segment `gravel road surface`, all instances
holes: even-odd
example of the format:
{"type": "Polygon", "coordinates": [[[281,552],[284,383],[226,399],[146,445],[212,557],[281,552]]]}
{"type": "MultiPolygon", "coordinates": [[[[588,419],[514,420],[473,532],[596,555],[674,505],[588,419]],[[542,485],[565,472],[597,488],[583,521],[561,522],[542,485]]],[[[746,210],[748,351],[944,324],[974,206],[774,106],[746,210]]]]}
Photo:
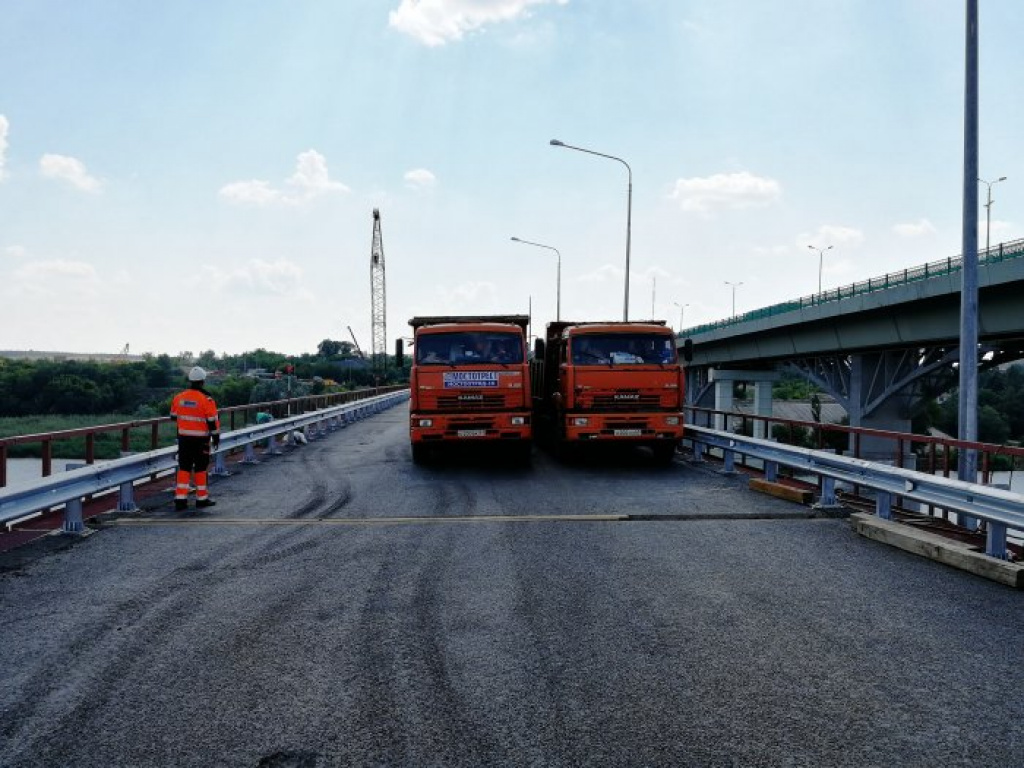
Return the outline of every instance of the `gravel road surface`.
{"type": "Polygon", "coordinates": [[[214,483],[218,506],[184,518],[167,501],[143,513],[113,518],[74,545],[0,571],[0,766],[211,766],[289,768],[360,765],[385,766],[1007,766],[1024,764],[1024,602],[1019,592],[857,537],[844,519],[807,519],[807,509],[749,492],[744,481],[683,460],[659,469],[640,451],[563,464],[536,450],[532,467],[502,468],[481,452],[422,467],[411,464],[406,407],[401,406],[214,483]]]}

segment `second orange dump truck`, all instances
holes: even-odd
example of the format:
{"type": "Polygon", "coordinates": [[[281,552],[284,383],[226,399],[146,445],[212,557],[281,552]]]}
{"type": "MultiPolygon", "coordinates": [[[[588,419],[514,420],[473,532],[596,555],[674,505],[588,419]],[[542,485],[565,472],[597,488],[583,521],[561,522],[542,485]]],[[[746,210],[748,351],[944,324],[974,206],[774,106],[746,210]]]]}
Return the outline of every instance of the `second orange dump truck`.
{"type": "Polygon", "coordinates": [[[531,396],[525,335],[530,319],[524,315],[501,316],[436,316],[415,317],[409,321],[415,332],[410,385],[410,435],[414,462],[422,462],[431,449],[460,444],[483,443],[507,445],[519,460],[529,460],[532,439],[531,396]]]}
{"type": "Polygon", "coordinates": [[[538,342],[531,370],[534,402],[535,428],[546,433],[558,448],[568,449],[588,443],[629,443],[649,446],[658,462],[670,462],[683,432],[684,376],[678,359],[674,333],[661,321],[643,322],[555,322],[548,325],[545,339],[538,342]]]}

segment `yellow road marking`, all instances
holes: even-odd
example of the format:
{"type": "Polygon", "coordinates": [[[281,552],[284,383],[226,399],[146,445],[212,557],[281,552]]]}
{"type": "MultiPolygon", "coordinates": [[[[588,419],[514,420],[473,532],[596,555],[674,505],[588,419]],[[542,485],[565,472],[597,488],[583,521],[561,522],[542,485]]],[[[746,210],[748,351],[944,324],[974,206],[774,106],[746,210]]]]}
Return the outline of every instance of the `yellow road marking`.
{"type": "Polygon", "coordinates": [[[480,515],[476,516],[337,518],[270,519],[264,518],[212,518],[208,519],[188,518],[118,519],[105,522],[104,526],[140,527],[166,525],[260,525],[265,526],[332,525],[353,526],[366,525],[464,523],[513,522],[610,522],[628,520],[628,515],[480,515]]]}

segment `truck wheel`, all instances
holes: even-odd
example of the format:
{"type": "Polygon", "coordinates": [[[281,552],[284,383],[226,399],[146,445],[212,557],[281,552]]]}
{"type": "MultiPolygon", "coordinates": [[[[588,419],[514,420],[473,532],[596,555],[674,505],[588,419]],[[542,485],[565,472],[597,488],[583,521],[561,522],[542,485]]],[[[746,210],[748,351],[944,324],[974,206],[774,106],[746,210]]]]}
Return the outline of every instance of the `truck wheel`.
{"type": "Polygon", "coordinates": [[[651,445],[654,456],[655,463],[659,465],[667,466],[671,464],[676,451],[676,441],[662,441],[651,445]]]}
{"type": "Polygon", "coordinates": [[[411,445],[412,451],[412,458],[414,463],[418,465],[424,464],[427,462],[429,447],[421,443],[414,443],[411,445]]]}
{"type": "Polygon", "coordinates": [[[520,445],[516,445],[514,448],[513,456],[515,463],[524,466],[530,466],[532,459],[532,443],[528,441],[523,441],[520,445]]]}

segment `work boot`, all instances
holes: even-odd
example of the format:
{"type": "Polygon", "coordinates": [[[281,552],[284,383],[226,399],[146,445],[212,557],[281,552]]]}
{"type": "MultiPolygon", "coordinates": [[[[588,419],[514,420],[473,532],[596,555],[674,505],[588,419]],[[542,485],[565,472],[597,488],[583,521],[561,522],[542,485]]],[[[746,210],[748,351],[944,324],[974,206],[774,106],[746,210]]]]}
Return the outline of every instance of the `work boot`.
{"type": "Polygon", "coordinates": [[[188,503],[187,499],[175,499],[175,511],[186,511],[188,508],[188,503]]]}
{"type": "Polygon", "coordinates": [[[196,502],[196,508],[202,508],[211,507],[216,505],[215,501],[211,499],[203,499],[196,502]]]}

